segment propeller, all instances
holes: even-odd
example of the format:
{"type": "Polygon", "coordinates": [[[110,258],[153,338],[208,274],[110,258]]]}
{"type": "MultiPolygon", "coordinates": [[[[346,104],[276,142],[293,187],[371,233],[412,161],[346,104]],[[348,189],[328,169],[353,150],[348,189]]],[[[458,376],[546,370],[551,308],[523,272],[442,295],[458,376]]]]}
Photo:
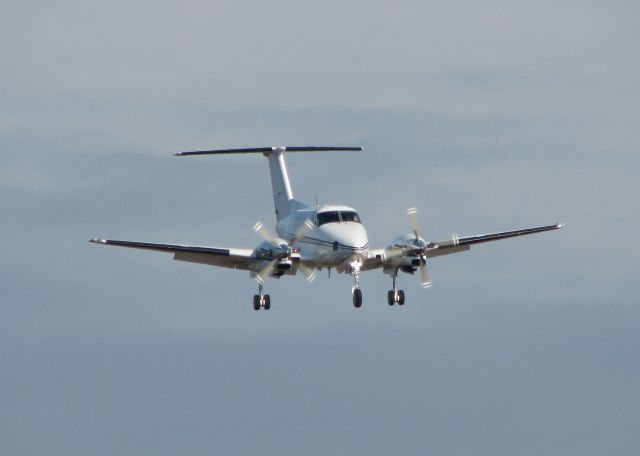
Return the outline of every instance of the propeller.
{"type": "MultiPolygon", "coordinates": [[[[274,235],[271,231],[267,229],[260,220],[253,227],[254,231],[264,239],[282,252],[278,257],[271,261],[261,270],[256,274],[256,278],[260,283],[264,283],[265,279],[272,274],[279,260],[289,258],[293,252],[291,245],[299,241],[314,227],[310,220],[306,220],[296,232],[293,237],[290,243],[283,242],[283,240],[274,235]]],[[[302,272],[308,282],[314,281],[317,275],[316,271],[303,265],[299,261],[298,267],[302,272]]]]}
{"type": "Polygon", "coordinates": [[[298,264],[298,269],[302,271],[305,276],[305,280],[309,282],[313,282],[316,279],[317,275],[317,271],[306,266],[301,263],[298,264]]]}
{"type": "MultiPolygon", "coordinates": [[[[313,228],[313,223],[309,220],[305,220],[301,226],[296,232],[293,237],[290,244],[296,243],[305,237],[308,232],[313,228]]],[[[298,265],[298,269],[300,269],[305,276],[305,279],[309,282],[313,282],[317,276],[317,271],[306,266],[299,262],[298,265]]]]}
{"type": "Polygon", "coordinates": [[[407,209],[407,214],[409,218],[412,229],[415,236],[414,246],[416,247],[415,252],[419,255],[420,261],[419,268],[421,279],[421,286],[426,289],[432,285],[432,281],[426,265],[426,254],[427,246],[425,242],[420,238],[419,234],[418,209],[414,207],[407,209]]]}
{"type": "Polygon", "coordinates": [[[288,256],[290,253],[290,247],[288,244],[279,242],[282,240],[276,236],[267,228],[264,225],[260,220],[253,227],[254,231],[258,234],[264,239],[279,249],[284,251],[288,256]]]}
{"type": "MultiPolygon", "coordinates": [[[[306,220],[297,231],[292,239],[291,244],[295,243],[301,240],[313,228],[313,224],[310,220],[306,220]]],[[[299,262],[298,267],[303,273],[305,275],[305,279],[309,282],[313,282],[317,276],[317,271],[306,266],[299,262]]]]}
{"type": "Polygon", "coordinates": [[[419,231],[418,214],[418,209],[414,207],[412,208],[408,208],[406,212],[409,218],[413,233],[414,233],[417,242],[421,241],[420,240],[418,232],[419,231]]]}
{"type": "Polygon", "coordinates": [[[272,272],[275,269],[276,265],[280,259],[276,258],[268,263],[267,265],[256,274],[256,279],[261,285],[265,283],[266,279],[272,272]]]}

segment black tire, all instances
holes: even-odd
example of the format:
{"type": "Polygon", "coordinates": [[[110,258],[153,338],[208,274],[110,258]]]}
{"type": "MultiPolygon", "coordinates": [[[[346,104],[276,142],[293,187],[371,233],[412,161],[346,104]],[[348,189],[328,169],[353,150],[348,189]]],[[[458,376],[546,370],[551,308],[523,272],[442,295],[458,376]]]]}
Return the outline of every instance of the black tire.
{"type": "Polygon", "coordinates": [[[260,296],[258,295],[254,295],[253,300],[253,307],[255,311],[258,311],[260,308],[260,296]]]}
{"type": "Polygon", "coordinates": [[[391,290],[389,291],[388,292],[388,304],[389,306],[393,306],[395,302],[395,296],[393,291],[391,290]]]}
{"type": "Polygon", "coordinates": [[[400,305],[404,305],[405,301],[405,294],[403,290],[399,290],[398,295],[398,304],[400,305]]]}
{"type": "Polygon", "coordinates": [[[270,294],[269,296],[268,294],[264,296],[264,308],[265,310],[269,310],[270,308],[270,294]]]}
{"type": "Polygon", "coordinates": [[[360,308],[362,304],[362,293],[360,289],[356,287],[353,292],[353,304],[355,308],[360,308]]]}

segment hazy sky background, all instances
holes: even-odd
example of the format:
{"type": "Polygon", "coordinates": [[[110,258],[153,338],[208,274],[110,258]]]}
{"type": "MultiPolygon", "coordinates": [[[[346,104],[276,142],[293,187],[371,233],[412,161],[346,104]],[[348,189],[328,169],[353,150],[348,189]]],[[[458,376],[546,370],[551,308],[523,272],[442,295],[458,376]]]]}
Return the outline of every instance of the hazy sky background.
{"type": "Polygon", "coordinates": [[[0,17],[0,210],[0,455],[410,454],[549,455],[636,454],[640,449],[638,258],[640,139],[640,7],[633,1],[450,2],[280,1],[109,2],[8,0],[0,17]],[[470,252],[432,260],[433,288],[422,291],[415,277],[401,276],[408,303],[402,308],[385,304],[391,279],[377,271],[362,275],[364,306],[352,308],[350,277],[321,275],[312,285],[297,277],[267,282],[273,309],[254,313],[250,301],[257,288],[246,273],[170,261],[170,255],[96,246],[86,242],[92,237],[244,247],[260,242],[250,228],[256,221],[275,222],[266,160],[256,156],[175,158],[176,150],[273,145],[365,145],[359,154],[309,154],[287,157],[295,196],[302,201],[345,202],[359,209],[373,246],[382,247],[409,228],[404,208],[419,206],[424,235],[430,240],[560,222],[568,223],[562,231],[475,247],[470,252]]]}

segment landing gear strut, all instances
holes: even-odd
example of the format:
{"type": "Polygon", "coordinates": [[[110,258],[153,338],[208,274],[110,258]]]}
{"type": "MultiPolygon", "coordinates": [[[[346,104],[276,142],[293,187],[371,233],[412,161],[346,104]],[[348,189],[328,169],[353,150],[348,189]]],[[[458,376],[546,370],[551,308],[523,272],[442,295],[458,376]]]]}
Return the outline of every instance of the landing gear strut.
{"type": "Polygon", "coordinates": [[[351,264],[351,274],[354,278],[354,286],[352,290],[352,296],[353,304],[355,308],[360,308],[362,304],[362,293],[360,287],[359,280],[360,270],[362,263],[356,261],[351,264]]]}
{"type": "Polygon", "coordinates": [[[388,305],[393,306],[396,302],[399,305],[404,305],[405,301],[405,297],[404,290],[397,290],[397,272],[396,270],[392,276],[393,284],[393,290],[388,291],[388,305]]]}
{"type": "Polygon", "coordinates": [[[258,311],[261,307],[266,310],[270,310],[270,296],[267,294],[263,294],[263,285],[259,283],[258,288],[258,294],[253,296],[253,306],[254,310],[258,311]]]}

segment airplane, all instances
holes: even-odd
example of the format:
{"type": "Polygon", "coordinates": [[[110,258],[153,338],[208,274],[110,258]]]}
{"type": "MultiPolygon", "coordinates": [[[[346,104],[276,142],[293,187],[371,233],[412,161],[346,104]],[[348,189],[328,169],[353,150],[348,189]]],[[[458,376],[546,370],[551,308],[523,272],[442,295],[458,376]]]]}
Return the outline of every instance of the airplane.
{"type": "Polygon", "coordinates": [[[178,152],[175,156],[229,155],[240,154],[261,154],[268,159],[276,218],[275,235],[260,222],[256,223],[253,230],[264,239],[256,248],[227,248],[142,242],[96,238],[88,241],[99,244],[172,253],[175,260],[248,271],[258,284],[258,294],[253,296],[253,310],[271,309],[270,295],[263,292],[266,279],[293,276],[300,272],[311,282],[319,270],[327,268],[330,275],[332,269],[339,273],[348,274],[353,278],[352,303],[355,308],[360,308],[363,302],[359,279],[362,272],[378,269],[392,278],[392,289],[387,292],[387,305],[405,305],[405,292],[397,287],[398,272],[413,274],[419,272],[422,287],[430,287],[432,282],[427,266],[427,259],[469,250],[472,245],[560,229],[565,225],[558,223],[544,226],[465,237],[452,236],[440,241],[428,242],[420,235],[417,208],[407,209],[412,232],[396,237],[386,248],[370,248],[367,233],[358,212],[350,206],[334,204],[314,207],[306,205],[294,199],[285,160],[285,153],[340,151],[362,151],[362,147],[309,146],[303,147],[274,146],[247,148],[178,152]]]}

